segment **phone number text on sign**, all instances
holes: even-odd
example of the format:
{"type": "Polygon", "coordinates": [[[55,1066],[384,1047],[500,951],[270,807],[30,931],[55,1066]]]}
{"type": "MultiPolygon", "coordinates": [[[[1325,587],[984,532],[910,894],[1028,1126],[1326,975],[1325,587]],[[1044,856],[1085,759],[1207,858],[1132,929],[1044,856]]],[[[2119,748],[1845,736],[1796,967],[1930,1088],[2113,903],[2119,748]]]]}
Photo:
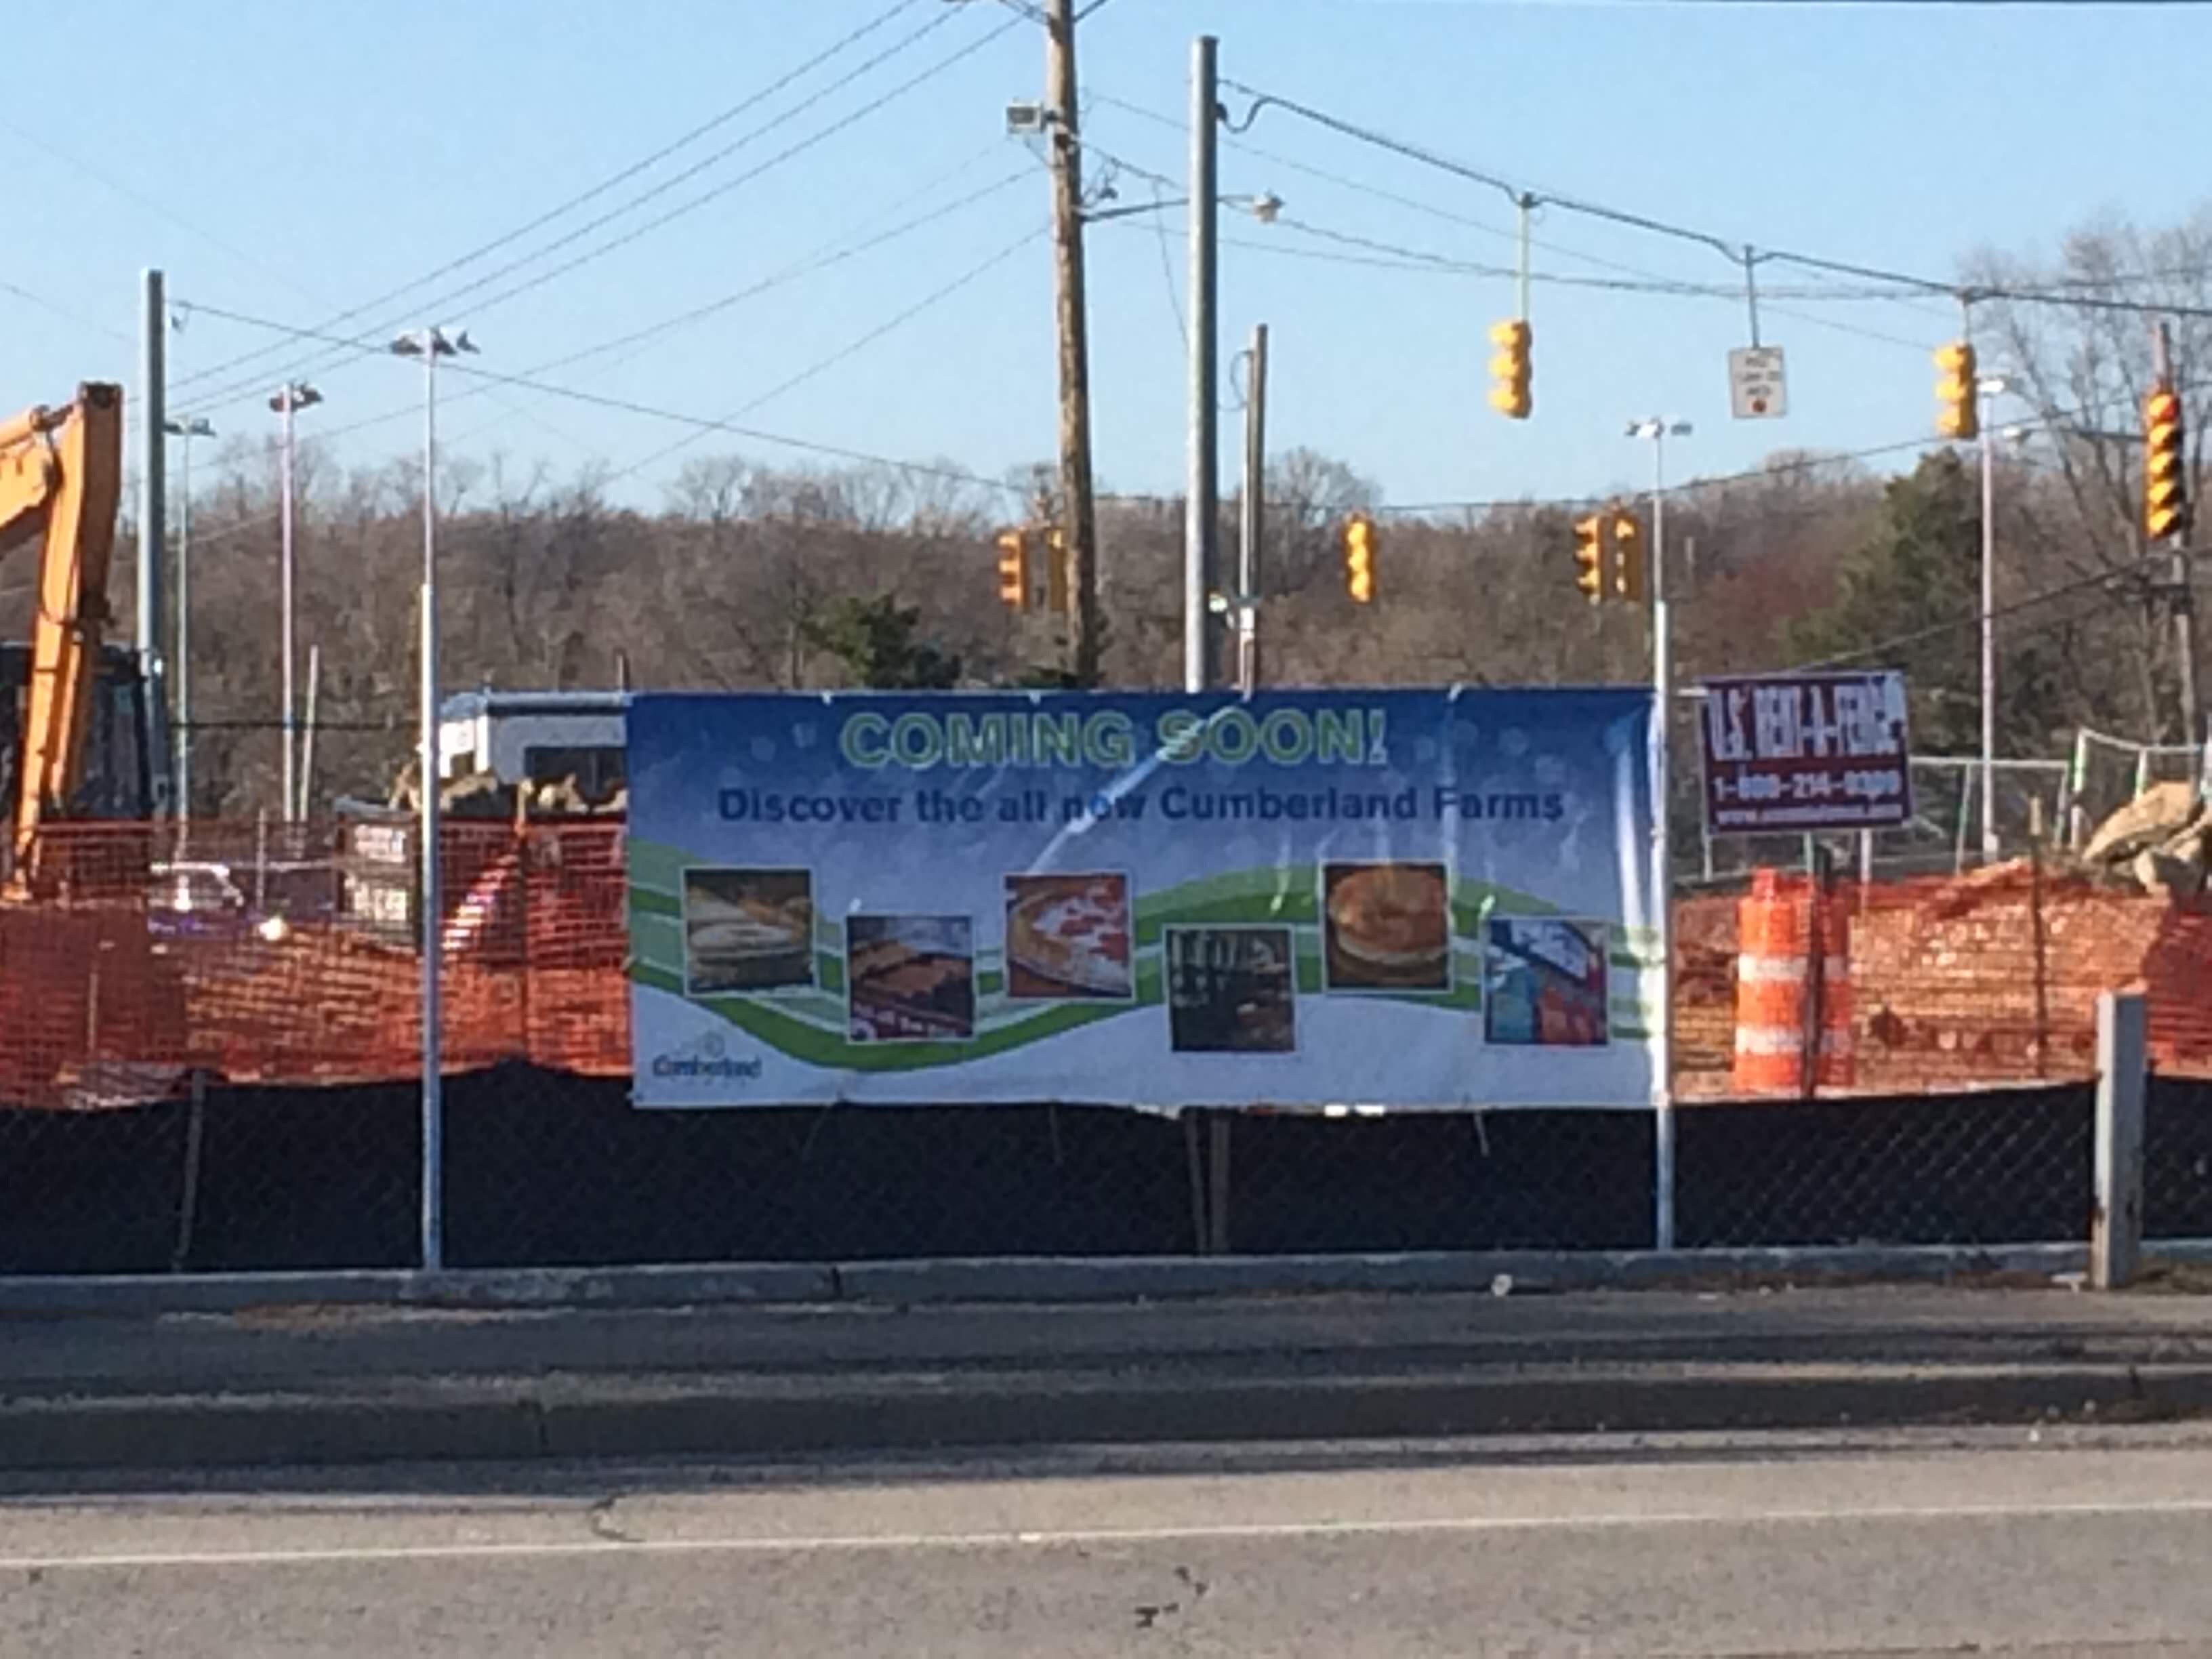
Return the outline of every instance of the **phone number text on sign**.
{"type": "Polygon", "coordinates": [[[1901,672],[1876,671],[1706,681],[1700,718],[1707,829],[1715,834],[1881,828],[1904,823],[1911,814],[1905,687],[1901,672]]]}

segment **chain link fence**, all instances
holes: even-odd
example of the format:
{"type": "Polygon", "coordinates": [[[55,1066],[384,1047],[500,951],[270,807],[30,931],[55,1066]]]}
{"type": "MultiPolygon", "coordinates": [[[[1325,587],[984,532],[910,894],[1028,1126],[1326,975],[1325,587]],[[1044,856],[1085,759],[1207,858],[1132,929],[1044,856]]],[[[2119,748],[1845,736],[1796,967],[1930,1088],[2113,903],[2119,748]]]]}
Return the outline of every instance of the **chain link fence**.
{"type": "MultiPolygon", "coordinates": [[[[448,994],[445,1217],[453,1267],[943,1256],[1649,1248],[1654,1242],[1655,1115],[1613,1111],[1158,1115],[1059,1106],[642,1112],[629,1105],[623,852],[618,823],[452,824],[446,913],[436,920],[448,994]]],[[[413,1265],[421,1206],[417,915],[408,827],[372,814],[297,826],[207,823],[57,832],[26,872],[37,897],[0,908],[0,1273],[183,1272],[413,1265]]],[[[1735,894],[1690,890],[1676,902],[1676,1227],[1683,1246],[2003,1242],[2085,1236],[2096,994],[2135,984],[2148,991],[2157,1079],[2148,1128],[2147,1204],[2154,1235],[2212,1237],[2212,909],[2100,888],[2030,861],[1816,890],[1800,878],[1735,894]],[[1816,1065],[1791,1070],[1787,1041],[1746,1042],[1778,975],[1743,927],[1752,902],[1782,908],[1802,940],[1797,1040],[1816,1065]]]]}
{"type": "Polygon", "coordinates": [[[2146,744],[2083,727],[2078,731],[2068,770],[2068,813],[2062,822],[2068,845],[2079,848],[2105,817],[2162,783],[2212,781],[2212,745],[2202,750],[2192,745],[2146,744]]]}

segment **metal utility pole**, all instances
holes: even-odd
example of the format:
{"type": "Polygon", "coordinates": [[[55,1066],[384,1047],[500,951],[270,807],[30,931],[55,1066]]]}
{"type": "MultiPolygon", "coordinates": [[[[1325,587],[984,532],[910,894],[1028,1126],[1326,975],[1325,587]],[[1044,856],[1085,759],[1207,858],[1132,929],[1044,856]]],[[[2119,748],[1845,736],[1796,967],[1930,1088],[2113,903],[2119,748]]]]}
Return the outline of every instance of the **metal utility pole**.
{"type": "MultiPolygon", "coordinates": [[[[2169,579],[2172,586],[2179,697],[2182,704],[2184,742],[2194,747],[2204,741],[2202,707],[2198,701],[2193,620],[2194,599],[2187,551],[2186,516],[2169,538],[2171,561],[2169,579]]],[[[2162,318],[2154,324],[2154,386],[2161,388],[2172,387],[2169,324],[2162,318]]]]}
{"type": "Polygon", "coordinates": [[[1652,532],[1649,577],[1650,592],[1655,606],[1666,598],[1665,485],[1664,448],[1668,436],[1687,437],[1695,430],[1690,422],[1656,416],[1630,422],[1626,435],[1652,441],[1654,462],[1651,501],[1652,532]]]}
{"type": "Polygon", "coordinates": [[[465,331],[449,338],[440,328],[429,327],[392,341],[391,349],[397,356],[421,357],[425,374],[422,479],[422,573],[420,593],[419,790],[421,988],[421,1134],[420,1252],[422,1271],[435,1272],[442,1267],[442,1096],[441,997],[442,902],[440,866],[439,645],[434,476],[436,453],[435,370],[439,357],[477,349],[465,331]]]}
{"type": "Polygon", "coordinates": [[[1246,400],[1244,477],[1241,507],[1237,617],[1238,643],[1237,682],[1239,690],[1248,694],[1258,688],[1261,670],[1258,606],[1261,577],[1265,504],[1265,416],[1268,343],[1267,325],[1255,325],[1248,356],[1246,400]]]}
{"type": "Polygon", "coordinates": [[[299,778],[299,816],[304,820],[312,798],[320,677],[319,645],[310,645],[308,651],[307,680],[305,696],[306,714],[299,778]]]}
{"type": "Polygon", "coordinates": [[[191,447],[194,438],[214,436],[214,428],[203,416],[183,421],[167,421],[164,432],[182,440],[182,464],[179,506],[179,537],[175,570],[174,612],[175,654],[173,667],[176,725],[176,811],[180,820],[189,822],[191,809],[191,641],[190,595],[192,495],[191,447]]]}
{"type": "Polygon", "coordinates": [[[1978,420],[1981,477],[1980,641],[1980,834],[1984,864],[1995,864],[1998,855],[1995,793],[1996,732],[1996,658],[1995,632],[1995,570],[1996,563],[1994,438],[1988,406],[1990,382],[1984,382],[1975,392],[1984,400],[1978,420]]]}
{"type": "Polygon", "coordinates": [[[298,822],[297,777],[299,743],[296,719],[296,630],[295,526],[295,416],[297,410],[320,402],[320,393],[301,382],[287,382],[269,398],[269,407],[280,414],[280,606],[281,610],[282,793],[283,820],[289,823],[298,822]]]}
{"type": "Polygon", "coordinates": [[[1183,508],[1183,690],[1205,690],[1218,679],[1218,646],[1208,606],[1214,587],[1214,517],[1221,492],[1217,422],[1218,364],[1214,343],[1214,304],[1219,297],[1213,258],[1217,252],[1217,122],[1221,98],[1214,83],[1214,37],[1202,34],[1190,43],[1190,485],[1183,508]]]}
{"type": "Polygon", "coordinates": [[[1651,634],[1651,665],[1654,709],[1650,763],[1653,793],[1648,921],[1659,966],[1659,1018],[1652,1044],[1655,1119],[1654,1247],[1665,1251],[1675,1245],[1676,1127],[1672,1086],[1674,975],[1671,900],[1671,710],[1674,696],[1671,628],[1664,532],[1665,482],[1664,450],[1666,437],[1692,435],[1692,423],[1656,416],[1630,423],[1627,434],[1652,441],[1654,460],[1651,501],[1652,532],[1648,574],[1651,634]]]}
{"type": "Polygon", "coordinates": [[[1184,562],[1184,659],[1186,690],[1202,691],[1218,683],[1218,639],[1208,609],[1217,570],[1218,442],[1217,263],[1217,40],[1201,35],[1194,41],[1191,78],[1189,190],[1189,448],[1184,562]]]}
{"type": "MultiPolygon", "coordinates": [[[[1656,1250],[1670,1250],[1676,1247],[1677,1134],[1671,1083],[1674,1012],[1672,908],[1671,739],[1674,677],[1664,524],[1665,494],[1663,458],[1665,430],[1655,422],[1652,546],[1649,577],[1651,607],[1652,653],[1651,665],[1655,708],[1651,760],[1653,807],[1650,913],[1660,966],[1659,1015],[1651,1058],[1658,1087],[1655,1090],[1654,1243],[1656,1250]]],[[[1687,436],[1689,423],[1678,422],[1673,429],[1687,436]]]]}
{"type": "Polygon", "coordinates": [[[141,363],[139,404],[141,441],[140,507],[136,563],[136,647],[158,711],[160,659],[164,630],[162,611],[162,562],[166,541],[166,334],[167,322],[162,270],[149,268],[142,271],[141,363]]]}
{"type": "Polygon", "coordinates": [[[1103,632],[1091,459],[1085,276],[1073,0],[1047,0],[1046,71],[1053,179],[1060,398],[1059,437],[1064,526],[1073,580],[1073,655],[1078,683],[1090,687],[1099,682],[1103,632]]]}

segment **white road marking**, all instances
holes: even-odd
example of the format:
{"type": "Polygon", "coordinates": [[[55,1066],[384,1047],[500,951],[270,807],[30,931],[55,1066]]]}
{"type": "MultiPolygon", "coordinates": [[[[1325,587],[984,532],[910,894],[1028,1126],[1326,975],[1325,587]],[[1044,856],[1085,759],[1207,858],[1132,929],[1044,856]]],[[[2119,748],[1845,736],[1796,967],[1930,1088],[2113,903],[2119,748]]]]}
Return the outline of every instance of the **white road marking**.
{"type": "Polygon", "coordinates": [[[991,1549],[1547,1531],[1615,1530],[1708,1526],[2212,1516],[2212,1497],[2128,1503],[2014,1504],[1695,1511],[1615,1512],[1578,1516],[1516,1516],[1200,1524],[989,1532],[868,1534],[779,1536],[754,1534],[627,1540],[598,1537],[562,1540],[343,1547],[299,1549],[173,1551],[46,1556],[0,1556],[0,1572],[91,1571],[567,1559],[610,1556],[808,1553],[991,1549]]]}

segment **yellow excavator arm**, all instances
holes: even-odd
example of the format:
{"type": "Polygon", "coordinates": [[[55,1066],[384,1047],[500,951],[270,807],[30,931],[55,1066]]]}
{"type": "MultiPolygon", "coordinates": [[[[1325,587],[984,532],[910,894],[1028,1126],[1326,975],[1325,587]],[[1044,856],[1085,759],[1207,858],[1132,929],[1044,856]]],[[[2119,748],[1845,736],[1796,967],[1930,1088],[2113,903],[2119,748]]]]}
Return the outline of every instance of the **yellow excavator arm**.
{"type": "Polygon", "coordinates": [[[19,750],[13,830],[18,858],[27,854],[43,818],[65,810],[81,780],[102,632],[109,620],[106,595],[121,484],[123,398],[119,386],[87,382],[66,408],[35,407],[0,424],[0,560],[27,543],[40,548],[29,681],[19,750]]]}

